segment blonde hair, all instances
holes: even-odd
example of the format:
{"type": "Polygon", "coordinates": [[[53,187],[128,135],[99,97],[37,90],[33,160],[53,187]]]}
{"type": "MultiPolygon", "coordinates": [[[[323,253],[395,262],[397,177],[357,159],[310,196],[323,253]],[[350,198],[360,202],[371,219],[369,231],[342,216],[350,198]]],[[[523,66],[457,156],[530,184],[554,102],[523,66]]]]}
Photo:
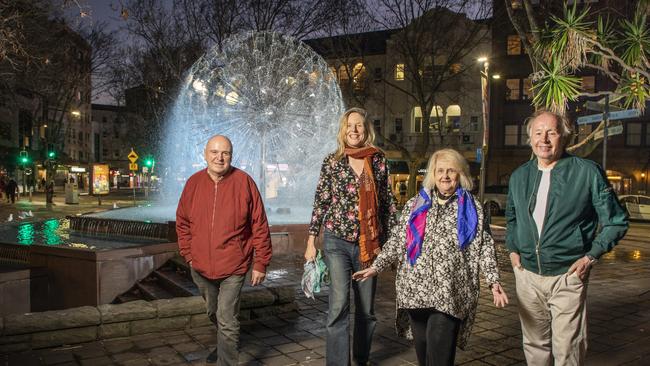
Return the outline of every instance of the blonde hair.
{"type": "Polygon", "coordinates": [[[363,125],[365,131],[363,145],[366,146],[374,146],[375,135],[373,126],[372,125],[367,117],[367,112],[361,108],[354,107],[349,109],[344,112],[339,121],[339,129],[337,135],[337,150],[334,157],[339,161],[344,155],[344,151],[346,147],[346,138],[348,117],[353,113],[357,113],[361,115],[363,119],[363,125]]]}
{"type": "Polygon", "coordinates": [[[573,135],[573,129],[571,124],[569,120],[566,116],[556,113],[546,109],[538,109],[534,114],[527,118],[526,123],[526,129],[528,137],[528,143],[530,146],[531,138],[531,132],[533,123],[536,118],[544,114],[548,114],[555,118],[557,122],[563,146],[566,146],[573,135]]]}
{"type": "Polygon", "coordinates": [[[435,186],[435,171],[438,161],[443,160],[449,161],[459,174],[460,186],[466,190],[471,191],[474,185],[470,174],[469,165],[466,159],[458,152],[456,150],[447,148],[439,150],[432,154],[427,166],[427,171],[422,185],[427,189],[433,189],[435,186]]]}

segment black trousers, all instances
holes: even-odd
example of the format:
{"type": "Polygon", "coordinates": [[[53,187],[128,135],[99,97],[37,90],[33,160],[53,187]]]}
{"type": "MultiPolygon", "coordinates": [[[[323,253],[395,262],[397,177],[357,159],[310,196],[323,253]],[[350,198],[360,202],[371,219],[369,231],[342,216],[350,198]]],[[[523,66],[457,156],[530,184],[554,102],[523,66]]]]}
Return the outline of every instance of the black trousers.
{"type": "Polygon", "coordinates": [[[431,308],[426,309],[408,309],[417,357],[420,366],[453,366],[454,364],[457,340],[457,336],[460,328],[461,320],[454,317],[431,308]]]}

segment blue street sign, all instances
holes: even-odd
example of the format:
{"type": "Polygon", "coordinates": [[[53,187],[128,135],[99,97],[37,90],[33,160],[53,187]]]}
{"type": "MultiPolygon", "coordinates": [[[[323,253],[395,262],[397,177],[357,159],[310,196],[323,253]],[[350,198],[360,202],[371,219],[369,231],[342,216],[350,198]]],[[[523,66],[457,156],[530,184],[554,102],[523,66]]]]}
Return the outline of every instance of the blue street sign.
{"type": "MultiPolygon", "coordinates": [[[[641,116],[641,111],[638,109],[629,109],[620,111],[610,112],[608,120],[618,120],[631,118],[635,118],[641,116]]],[[[577,118],[577,123],[581,125],[599,122],[603,120],[604,113],[590,115],[577,118]]]]}
{"type": "Polygon", "coordinates": [[[476,153],[476,162],[478,162],[480,163],[482,159],[482,148],[477,148],[476,153]]]}

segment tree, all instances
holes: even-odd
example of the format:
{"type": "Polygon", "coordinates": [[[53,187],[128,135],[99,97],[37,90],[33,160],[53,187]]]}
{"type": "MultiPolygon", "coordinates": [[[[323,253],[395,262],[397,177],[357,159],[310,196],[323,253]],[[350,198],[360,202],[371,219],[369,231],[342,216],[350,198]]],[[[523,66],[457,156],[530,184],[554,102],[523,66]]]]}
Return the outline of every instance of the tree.
{"type": "MultiPolygon", "coordinates": [[[[581,97],[591,97],[609,94],[609,101],[627,108],[632,107],[644,110],[650,92],[649,79],[650,28],[648,27],[646,15],[650,1],[636,1],[636,10],[631,18],[622,17],[615,21],[600,13],[596,19],[590,18],[591,10],[589,6],[578,8],[576,2],[571,6],[564,4],[561,11],[555,6],[536,10],[530,0],[516,1],[505,1],[510,21],[519,35],[529,56],[533,71],[533,104],[536,109],[542,107],[561,113],[565,113],[569,102],[576,101],[581,97]],[[608,78],[615,86],[612,90],[605,93],[588,93],[579,91],[580,79],[576,76],[577,72],[591,69],[608,78]],[[546,15],[551,19],[545,25],[540,25],[540,18],[546,15]]],[[[567,149],[581,156],[587,156],[596,148],[602,139],[595,138],[599,131],[603,130],[605,126],[603,121],[591,134],[567,149]]]]}
{"type": "MultiPolygon", "coordinates": [[[[376,9],[373,13],[374,20],[383,28],[397,30],[392,36],[388,46],[390,54],[397,55],[396,66],[400,65],[406,83],[397,83],[390,72],[383,82],[403,94],[418,107],[422,114],[421,131],[414,150],[410,151],[403,145],[384,138],[387,143],[400,151],[409,162],[409,171],[416,172],[435,147],[431,133],[433,127],[436,131],[440,145],[445,146],[445,137],[451,126],[444,123],[437,107],[433,115],[433,121],[429,121],[432,109],[439,104],[441,99],[457,100],[465,90],[460,89],[467,70],[474,69],[476,61],[473,56],[481,48],[489,49],[489,30],[484,21],[478,21],[488,15],[490,2],[478,0],[379,0],[377,5],[369,5],[369,9],[376,9]]],[[[416,174],[411,174],[408,183],[409,195],[415,194],[416,184],[416,174]]]]}
{"type": "MultiPolygon", "coordinates": [[[[322,30],[334,18],[333,5],[343,0],[273,0],[269,1],[251,0],[240,1],[226,0],[175,0],[170,4],[160,0],[127,0],[121,12],[125,20],[124,30],[133,38],[136,46],[122,49],[121,61],[113,68],[113,85],[111,93],[121,101],[126,101],[122,91],[137,87],[144,99],[139,109],[147,125],[146,130],[152,132],[145,139],[148,147],[161,145],[150,142],[160,140],[163,124],[187,72],[197,59],[212,47],[220,47],[225,39],[231,35],[244,30],[266,30],[277,31],[299,39],[322,30]]],[[[156,151],[146,151],[158,156],[156,151]]]]}

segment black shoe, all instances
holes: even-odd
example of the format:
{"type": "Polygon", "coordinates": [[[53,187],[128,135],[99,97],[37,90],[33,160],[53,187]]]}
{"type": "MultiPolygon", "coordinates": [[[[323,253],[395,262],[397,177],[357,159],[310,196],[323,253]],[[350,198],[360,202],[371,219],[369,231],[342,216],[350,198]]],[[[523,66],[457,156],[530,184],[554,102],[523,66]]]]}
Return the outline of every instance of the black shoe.
{"type": "Polygon", "coordinates": [[[208,355],[206,359],[206,363],[216,363],[218,359],[217,352],[217,347],[215,347],[215,349],[208,355]]]}

